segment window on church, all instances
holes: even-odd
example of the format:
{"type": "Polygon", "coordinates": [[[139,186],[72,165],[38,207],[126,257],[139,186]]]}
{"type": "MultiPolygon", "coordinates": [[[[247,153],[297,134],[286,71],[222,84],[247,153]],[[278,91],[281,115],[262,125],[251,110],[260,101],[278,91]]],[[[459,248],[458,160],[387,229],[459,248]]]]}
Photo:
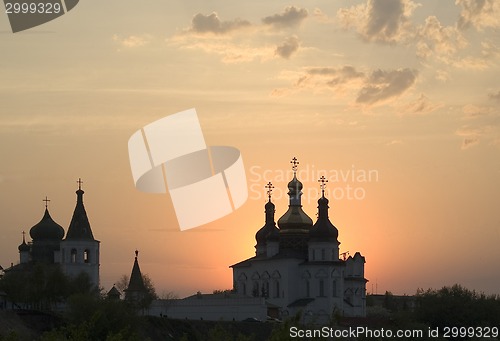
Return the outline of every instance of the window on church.
{"type": "Polygon", "coordinates": [[[321,279],[319,281],[319,296],[322,297],[324,296],[324,281],[325,280],[321,279]]]}
{"type": "Polygon", "coordinates": [[[278,298],[280,297],[280,285],[279,281],[276,281],[275,284],[275,297],[278,298]]]}
{"type": "Polygon", "coordinates": [[[306,280],[306,297],[310,297],[310,284],[309,280],[306,280]]]}
{"type": "Polygon", "coordinates": [[[246,287],[246,283],[243,283],[242,288],[243,286],[243,295],[246,295],[247,293],[246,287]]]}
{"type": "Polygon", "coordinates": [[[316,254],[316,250],[314,249],[313,248],[312,255],[312,260],[314,261],[316,257],[315,258],[316,254]]]}
{"type": "Polygon", "coordinates": [[[259,295],[259,286],[257,281],[256,280],[253,284],[252,294],[254,297],[258,297],[259,295]]]}
{"type": "Polygon", "coordinates": [[[337,297],[337,284],[336,280],[333,280],[332,285],[332,295],[333,297],[337,297]]]}
{"type": "Polygon", "coordinates": [[[89,254],[90,254],[89,250],[85,249],[87,250],[84,250],[83,256],[84,260],[84,263],[90,263],[90,258],[89,254]]]}
{"type": "Polygon", "coordinates": [[[269,297],[269,282],[265,281],[262,287],[262,292],[261,296],[267,298],[269,297]]]}
{"type": "Polygon", "coordinates": [[[323,262],[326,258],[325,249],[322,249],[321,252],[321,260],[323,260],[323,262]]]}
{"type": "Polygon", "coordinates": [[[71,255],[70,255],[71,257],[70,262],[72,263],[76,263],[77,250],[76,249],[72,249],[71,251],[71,255]]]}

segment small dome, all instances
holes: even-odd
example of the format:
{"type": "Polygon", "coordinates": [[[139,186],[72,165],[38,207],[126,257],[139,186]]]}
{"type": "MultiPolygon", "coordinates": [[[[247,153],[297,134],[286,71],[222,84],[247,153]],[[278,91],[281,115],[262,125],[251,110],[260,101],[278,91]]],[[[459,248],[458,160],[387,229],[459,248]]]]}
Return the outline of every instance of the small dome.
{"type": "Polygon", "coordinates": [[[33,226],[30,230],[30,235],[33,240],[62,240],[64,236],[64,229],[52,219],[46,207],[44,215],[40,222],[33,226]]]}
{"type": "Polygon", "coordinates": [[[25,241],[24,239],[21,245],[20,243],[19,247],[18,245],[18,250],[21,252],[28,252],[30,251],[30,247],[29,246],[25,241]]]}
{"type": "Polygon", "coordinates": [[[294,172],[294,176],[293,178],[288,184],[289,194],[294,194],[300,192],[303,188],[303,184],[299,181],[294,172]]]}
{"type": "Polygon", "coordinates": [[[318,220],[313,226],[310,231],[310,236],[311,240],[324,241],[336,241],[338,237],[338,231],[336,227],[331,223],[328,217],[328,199],[323,196],[318,200],[318,220]]]}
{"type": "Polygon", "coordinates": [[[265,205],[265,209],[266,221],[264,226],[256,232],[255,238],[258,244],[265,244],[271,234],[279,234],[279,230],[277,229],[276,224],[274,220],[275,206],[270,200],[265,205]]]}

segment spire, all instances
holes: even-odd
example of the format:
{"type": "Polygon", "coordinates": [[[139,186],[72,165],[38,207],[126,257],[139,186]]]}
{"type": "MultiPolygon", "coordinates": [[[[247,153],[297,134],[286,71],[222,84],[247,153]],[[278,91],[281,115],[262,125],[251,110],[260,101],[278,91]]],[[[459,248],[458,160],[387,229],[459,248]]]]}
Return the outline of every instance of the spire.
{"type": "Polygon", "coordinates": [[[131,294],[133,292],[146,292],[146,289],[140,268],[138,262],[138,255],[139,251],[137,249],[135,252],[135,258],[133,268],[131,273],[130,278],[129,284],[126,290],[127,294],[131,294]]]}
{"type": "Polygon", "coordinates": [[[82,181],[79,177],[78,182],[78,190],[76,191],[77,197],[77,201],[75,209],[71,220],[66,239],[74,239],[95,240],[92,232],[85,208],[83,202],[83,195],[85,192],[81,189],[82,181]]]}

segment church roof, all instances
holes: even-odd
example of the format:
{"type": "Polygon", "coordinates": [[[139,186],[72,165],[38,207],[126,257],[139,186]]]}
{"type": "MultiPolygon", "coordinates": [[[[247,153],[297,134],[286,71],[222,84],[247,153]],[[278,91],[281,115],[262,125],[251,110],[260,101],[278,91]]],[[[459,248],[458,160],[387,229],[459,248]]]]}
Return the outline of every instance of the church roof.
{"type": "Polygon", "coordinates": [[[133,292],[131,291],[140,292],[144,292],[147,290],[146,289],[140,268],[138,262],[138,252],[137,250],[135,251],[136,255],[133,267],[130,278],[129,284],[126,290],[128,292],[133,292]]]}
{"type": "Polygon", "coordinates": [[[77,201],[75,209],[70,223],[66,237],[66,240],[95,240],[92,232],[85,208],[83,202],[83,196],[84,192],[81,188],[81,180],[79,180],[79,188],[76,192],[77,196],[77,201]]]}
{"type": "Polygon", "coordinates": [[[47,206],[46,206],[44,215],[40,221],[40,222],[33,226],[30,230],[30,235],[33,241],[44,240],[61,240],[64,236],[64,229],[52,219],[49,213],[47,206]]]}
{"type": "Polygon", "coordinates": [[[113,285],[113,287],[108,291],[107,296],[109,298],[118,298],[122,295],[121,294],[117,288],[113,285]]]}

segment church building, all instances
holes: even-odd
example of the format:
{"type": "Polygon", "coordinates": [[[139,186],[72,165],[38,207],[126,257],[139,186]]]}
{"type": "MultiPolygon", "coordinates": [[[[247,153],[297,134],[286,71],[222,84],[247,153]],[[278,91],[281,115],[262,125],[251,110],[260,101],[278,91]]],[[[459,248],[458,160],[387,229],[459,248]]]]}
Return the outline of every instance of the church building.
{"type": "Polygon", "coordinates": [[[320,180],[322,195],[318,201],[318,217],[315,223],[302,209],[301,200],[303,184],[297,179],[297,170],[298,162],[296,158],[291,161],[294,177],[288,184],[289,208],[276,224],[275,217],[275,205],[271,200],[273,185],[269,182],[266,186],[269,201],[265,204],[265,224],[256,234],[256,252],[254,256],[231,266],[233,273],[234,290],[239,294],[256,297],[264,297],[268,305],[268,315],[275,315],[280,318],[292,317],[300,311],[304,322],[326,323],[336,316],[366,317],[366,280],[364,276],[365,259],[358,251],[352,256],[340,258],[339,251],[338,230],[331,222],[329,216],[329,201],[325,196],[325,187],[328,180],[322,176],[320,180]]]}
{"type": "Polygon", "coordinates": [[[99,286],[99,252],[100,242],[94,238],[83,202],[83,196],[84,192],[81,188],[82,181],[79,178],[78,185],[76,206],[65,237],[65,230],[51,218],[48,208],[49,199],[45,198],[45,211],[41,220],[29,230],[32,241],[27,243],[23,231],[23,240],[18,248],[20,256],[20,266],[37,263],[54,264],[60,264],[62,271],[67,275],[71,277],[75,277],[83,272],[87,274],[92,284],[97,287],[99,286]]]}

